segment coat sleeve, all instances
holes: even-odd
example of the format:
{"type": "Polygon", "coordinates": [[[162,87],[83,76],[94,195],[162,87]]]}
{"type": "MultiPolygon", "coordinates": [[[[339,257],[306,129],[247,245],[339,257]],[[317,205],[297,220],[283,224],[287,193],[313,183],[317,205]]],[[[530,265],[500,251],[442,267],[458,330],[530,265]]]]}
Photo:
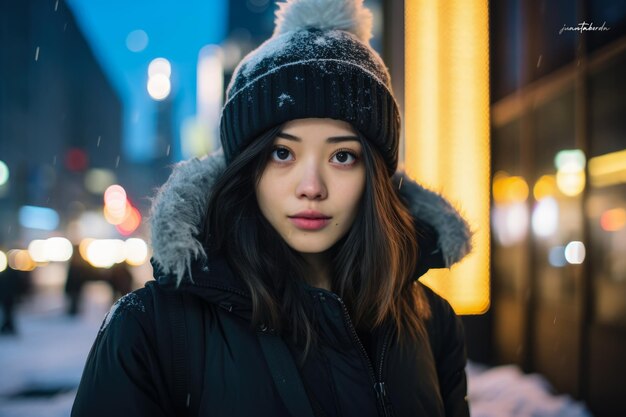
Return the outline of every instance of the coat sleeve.
{"type": "Polygon", "coordinates": [[[162,417],[172,415],[171,406],[168,402],[168,394],[155,348],[154,322],[150,320],[150,312],[147,308],[147,297],[141,296],[144,289],[125,295],[113,306],[105,318],[89,354],[71,413],[71,417],[126,416],[141,416],[162,417]]]}
{"type": "Polygon", "coordinates": [[[460,417],[469,416],[469,406],[467,400],[467,384],[465,368],[467,363],[464,329],[461,321],[446,300],[441,299],[440,309],[432,314],[439,314],[439,332],[438,348],[436,354],[437,370],[439,379],[441,395],[444,403],[446,417],[460,417]]]}
{"type": "Polygon", "coordinates": [[[460,319],[448,305],[452,314],[447,324],[446,333],[446,342],[444,346],[443,356],[443,360],[438,367],[440,386],[441,384],[441,393],[446,411],[446,416],[469,416],[469,406],[467,402],[467,377],[465,373],[465,368],[467,364],[467,354],[465,348],[465,334],[463,330],[463,324],[460,319]]]}

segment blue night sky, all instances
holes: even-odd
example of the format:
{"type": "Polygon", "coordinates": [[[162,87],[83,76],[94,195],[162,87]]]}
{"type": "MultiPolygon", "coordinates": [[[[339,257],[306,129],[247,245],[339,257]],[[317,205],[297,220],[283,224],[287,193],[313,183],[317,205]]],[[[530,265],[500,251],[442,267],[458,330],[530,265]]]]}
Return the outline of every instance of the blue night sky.
{"type": "MultiPolygon", "coordinates": [[[[180,121],[196,113],[196,65],[199,51],[204,45],[221,43],[226,35],[228,16],[228,2],[221,0],[186,0],[182,1],[166,0],[67,0],[96,56],[124,105],[123,153],[132,162],[145,162],[156,156],[154,148],[156,103],[149,96],[146,89],[148,64],[156,57],[168,58],[172,66],[172,91],[169,98],[173,99],[175,124],[174,135],[178,139],[180,121]],[[140,52],[133,52],[127,48],[126,41],[128,34],[136,30],[143,30],[148,36],[148,46],[140,52]]],[[[182,158],[178,144],[172,151],[174,161],[182,158]]]]}

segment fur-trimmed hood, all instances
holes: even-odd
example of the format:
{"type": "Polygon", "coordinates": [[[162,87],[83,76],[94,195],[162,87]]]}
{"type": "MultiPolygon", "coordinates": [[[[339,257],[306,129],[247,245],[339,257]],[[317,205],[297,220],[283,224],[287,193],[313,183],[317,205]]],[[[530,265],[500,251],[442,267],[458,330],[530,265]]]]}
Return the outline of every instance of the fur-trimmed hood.
{"type": "MultiPolygon", "coordinates": [[[[201,159],[195,158],[176,164],[168,180],[158,191],[153,201],[150,216],[152,235],[153,265],[164,275],[172,277],[178,282],[186,282],[195,268],[194,263],[207,259],[202,243],[197,240],[213,184],[225,168],[224,155],[219,151],[201,159]]],[[[397,172],[393,178],[401,198],[408,207],[416,222],[423,226],[429,232],[418,236],[420,248],[418,274],[421,275],[431,268],[450,267],[470,252],[472,234],[468,225],[455,208],[441,196],[424,188],[409,178],[403,172],[397,172]]]]}

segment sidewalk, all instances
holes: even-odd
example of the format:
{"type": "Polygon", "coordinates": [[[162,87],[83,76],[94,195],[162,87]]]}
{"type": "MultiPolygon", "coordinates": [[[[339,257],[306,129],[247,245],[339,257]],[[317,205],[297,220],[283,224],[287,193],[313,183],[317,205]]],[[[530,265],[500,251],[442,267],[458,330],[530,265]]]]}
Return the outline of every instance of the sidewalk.
{"type": "Polygon", "coordinates": [[[60,291],[50,291],[33,295],[20,306],[16,314],[17,336],[0,336],[0,417],[68,417],[86,358],[104,316],[108,310],[111,302],[109,289],[98,285],[86,287],[83,314],[77,317],[69,317],[64,314],[65,303],[63,295],[60,291]]]}

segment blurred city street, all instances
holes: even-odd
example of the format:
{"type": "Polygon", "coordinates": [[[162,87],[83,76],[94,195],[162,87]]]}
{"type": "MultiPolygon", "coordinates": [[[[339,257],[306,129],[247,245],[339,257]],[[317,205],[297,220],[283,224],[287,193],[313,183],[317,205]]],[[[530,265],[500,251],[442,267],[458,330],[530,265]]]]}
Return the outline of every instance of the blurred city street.
{"type": "Polygon", "coordinates": [[[65,417],[69,414],[86,358],[103,318],[111,305],[110,290],[104,283],[94,283],[85,287],[84,296],[85,308],[81,315],[74,317],[66,315],[66,304],[63,292],[51,290],[34,295],[26,300],[18,309],[16,320],[17,335],[0,335],[0,417],[65,417]]]}

